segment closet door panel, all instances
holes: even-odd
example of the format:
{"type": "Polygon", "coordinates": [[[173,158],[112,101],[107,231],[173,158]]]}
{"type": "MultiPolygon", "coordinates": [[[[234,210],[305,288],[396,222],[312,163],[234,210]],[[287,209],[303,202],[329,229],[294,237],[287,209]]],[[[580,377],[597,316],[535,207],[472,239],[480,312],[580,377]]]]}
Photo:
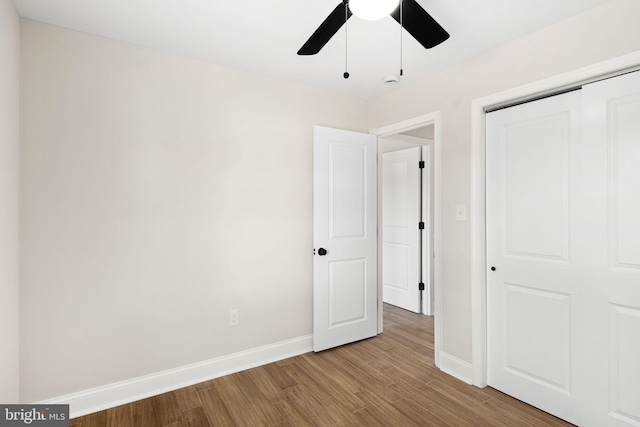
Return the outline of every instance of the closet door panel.
{"type": "Polygon", "coordinates": [[[593,426],[640,426],[640,321],[640,73],[636,72],[588,85],[583,88],[583,99],[585,118],[582,150],[584,175],[582,200],[586,213],[581,221],[589,240],[583,253],[582,268],[584,279],[584,303],[581,307],[588,333],[585,338],[584,369],[585,387],[590,390],[583,408],[593,426]]]}

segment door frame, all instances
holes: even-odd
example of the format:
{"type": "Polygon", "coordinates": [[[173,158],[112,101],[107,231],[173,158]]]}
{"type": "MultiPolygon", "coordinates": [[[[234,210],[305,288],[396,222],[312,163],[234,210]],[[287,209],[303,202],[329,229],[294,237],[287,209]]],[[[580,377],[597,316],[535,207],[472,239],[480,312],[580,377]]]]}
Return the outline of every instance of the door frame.
{"type": "MultiPolygon", "coordinates": [[[[426,126],[434,126],[433,147],[433,170],[432,174],[433,178],[432,186],[433,190],[432,208],[433,218],[433,251],[434,255],[433,264],[434,312],[434,353],[435,365],[440,367],[439,356],[442,339],[440,318],[441,308],[441,269],[440,262],[441,244],[440,225],[441,169],[441,115],[439,110],[396,123],[370,130],[369,133],[375,135],[379,138],[391,136],[426,126]]],[[[383,311],[382,262],[381,258],[382,254],[381,242],[378,238],[378,333],[383,332],[383,311]]],[[[379,173],[382,160],[380,144],[378,144],[378,161],[379,173]]],[[[378,229],[382,226],[378,215],[378,229]]]]}
{"type": "Polygon", "coordinates": [[[470,210],[471,234],[471,281],[472,359],[473,373],[472,384],[484,388],[487,384],[487,295],[486,270],[486,216],[485,212],[486,186],[485,152],[486,148],[485,129],[485,120],[487,112],[524,102],[564,92],[588,83],[633,71],[640,70],[640,51],[614,58],[548,78],[473,100],[471,107],[471,205],[470,210]]]}

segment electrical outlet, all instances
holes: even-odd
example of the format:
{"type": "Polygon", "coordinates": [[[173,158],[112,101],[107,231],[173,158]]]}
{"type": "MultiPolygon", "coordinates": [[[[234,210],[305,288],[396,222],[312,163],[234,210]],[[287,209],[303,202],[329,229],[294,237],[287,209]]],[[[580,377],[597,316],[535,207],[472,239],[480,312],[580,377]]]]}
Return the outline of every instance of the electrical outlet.
{"type": "Polygon", "coordinates": [[[238,326],[240,322],[239,313],[239,309],[231,309],[229,313],[229,326],[238,326]]]}

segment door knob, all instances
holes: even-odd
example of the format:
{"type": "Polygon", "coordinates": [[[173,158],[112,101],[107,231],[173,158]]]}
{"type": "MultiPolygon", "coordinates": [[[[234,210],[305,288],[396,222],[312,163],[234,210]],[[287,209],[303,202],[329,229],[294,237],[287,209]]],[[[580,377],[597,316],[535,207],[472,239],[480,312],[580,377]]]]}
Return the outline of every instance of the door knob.
{"type": "Polygon", "coordinates": [[[327,250],[323,248],[319,248],[318,253],[321,256],[323,256],[327,254],[327,250]]]}
{"type": "Polygon", "coordinates": [[[493,265],[490,269],[492,270],[490,271],[496,271],[496,267],[494,266],[493,265]]]}

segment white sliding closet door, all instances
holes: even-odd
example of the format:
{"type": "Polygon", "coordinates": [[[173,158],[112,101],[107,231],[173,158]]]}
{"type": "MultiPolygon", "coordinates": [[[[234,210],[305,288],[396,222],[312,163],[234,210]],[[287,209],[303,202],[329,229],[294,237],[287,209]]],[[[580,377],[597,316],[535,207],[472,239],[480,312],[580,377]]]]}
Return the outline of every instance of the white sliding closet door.
{"type": "Polygon", "coordinates": [[[634,73],[583,86],[581,90],[489,113],[487,119],[487,249],[489,385],[575,424],[587,427],[640,426],[640,73],[634,73]]]}
{"type": "Polygon", "coordinates": [[[575,257],[575,197],[579,190],[571,174],[575,172],[577,148],[580,142],[580,92],[576,91],[551,98],[524,104],[487,114],[487,201],[488,371],[488,385],[573,423],[577,423],[576,377],[578,373],[574,359],[580,327],[578,318],[573,306],[580,283],[575,257]]]}
{"type": "Polygon", "coordinates": [[[584,319],[585,359],[584,386],[588,390],[584,426],[640,426],[640,73],[637,72],[583,86],[584,114],[584,128],[581,152],[583,160],[583,211],[580,226],[585,232],[584,244],[591,249],[583,253],[583,285],[585,294],[584,319]]]}

